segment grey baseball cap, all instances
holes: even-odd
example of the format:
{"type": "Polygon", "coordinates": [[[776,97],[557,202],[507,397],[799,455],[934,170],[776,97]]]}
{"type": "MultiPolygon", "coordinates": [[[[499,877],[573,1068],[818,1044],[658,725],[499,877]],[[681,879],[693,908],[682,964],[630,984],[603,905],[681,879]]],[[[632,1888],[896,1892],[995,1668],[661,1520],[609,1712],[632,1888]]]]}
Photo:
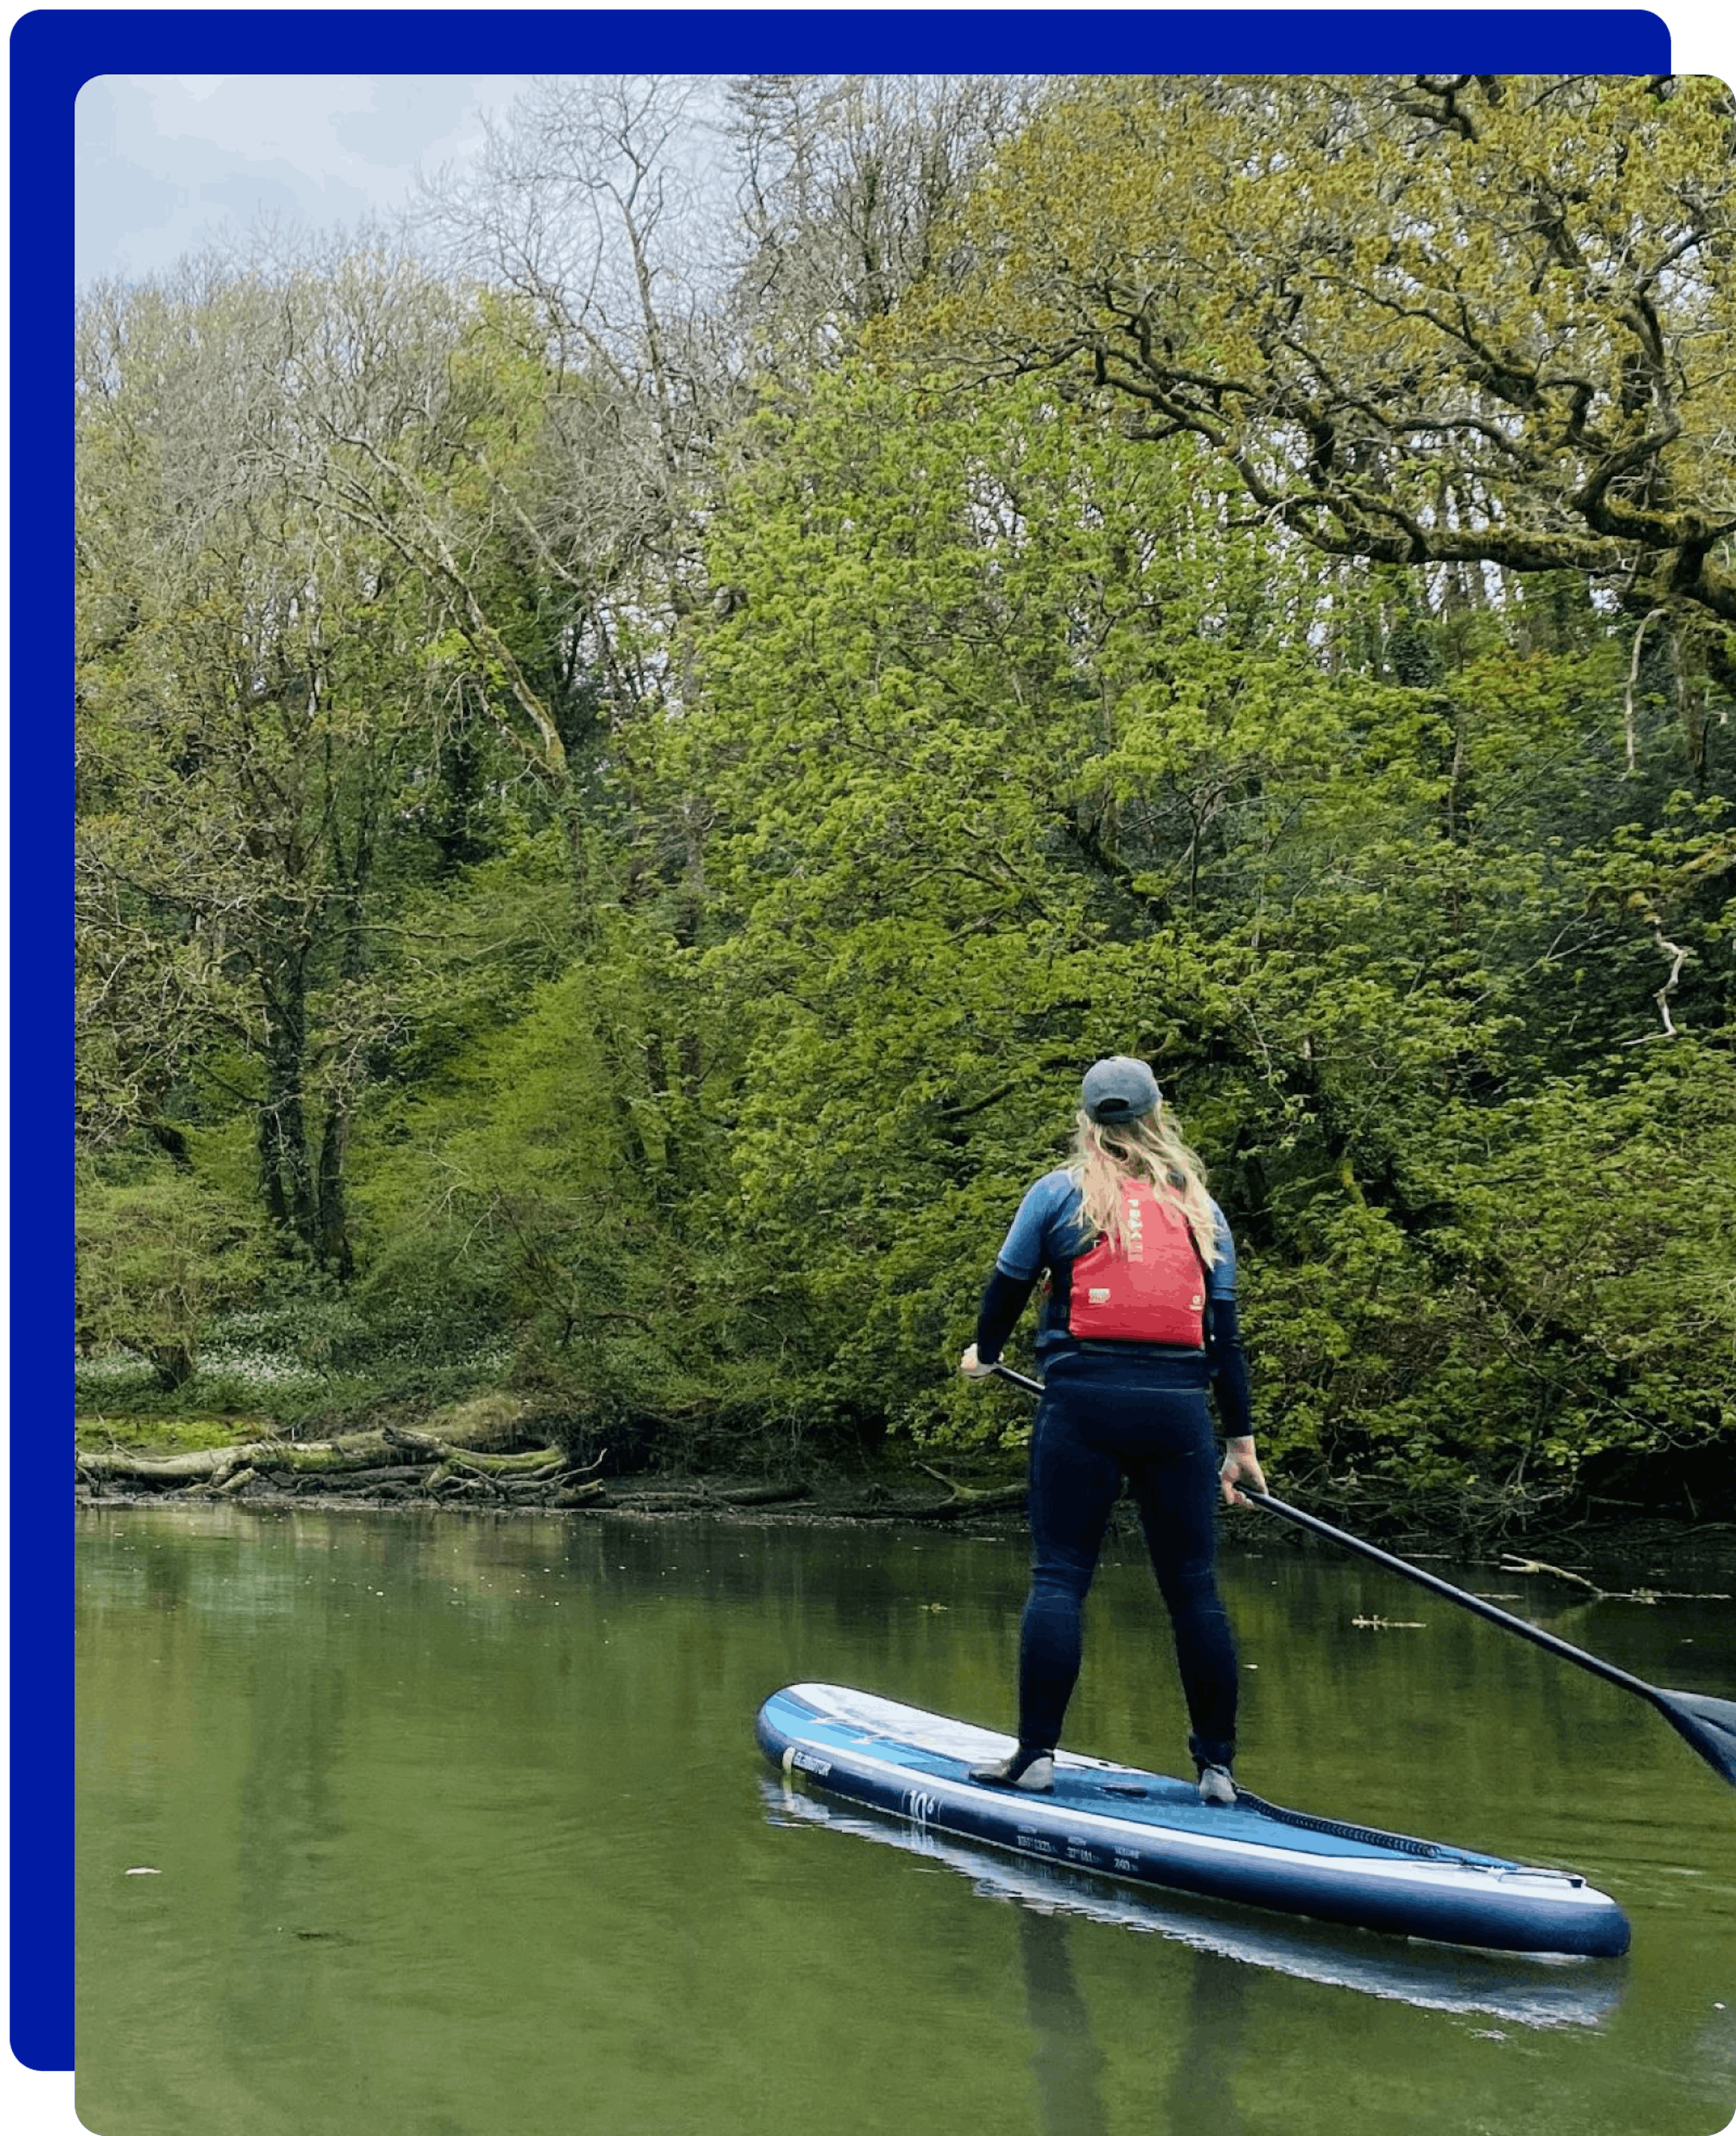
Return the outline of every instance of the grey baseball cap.
{"type": "Polygon", "coordinates": [[[1082,1106],[1093,1119],[1103,1124],[1139,1117],[1151,1112],[1160,1103],[1161,1090],[1149,1067],[1142,1061],[1129,1056],[1114,1056],[1097,1061],[1084,1075],[1081,1093],[1082,1106]]]}

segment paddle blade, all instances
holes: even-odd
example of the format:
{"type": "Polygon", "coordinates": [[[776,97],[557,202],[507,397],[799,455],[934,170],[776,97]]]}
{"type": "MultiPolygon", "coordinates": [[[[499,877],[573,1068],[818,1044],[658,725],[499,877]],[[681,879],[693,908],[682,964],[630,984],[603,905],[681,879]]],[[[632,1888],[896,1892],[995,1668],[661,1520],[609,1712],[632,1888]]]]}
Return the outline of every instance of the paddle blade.
{"type": "Polygon", "coordinates": [[[1658,1708],[1685,1740],[1730,1784],[1736,1785],[1736,1703],[1700,1694],[1655,1691],[1651,1694],[1658,1708]]]}

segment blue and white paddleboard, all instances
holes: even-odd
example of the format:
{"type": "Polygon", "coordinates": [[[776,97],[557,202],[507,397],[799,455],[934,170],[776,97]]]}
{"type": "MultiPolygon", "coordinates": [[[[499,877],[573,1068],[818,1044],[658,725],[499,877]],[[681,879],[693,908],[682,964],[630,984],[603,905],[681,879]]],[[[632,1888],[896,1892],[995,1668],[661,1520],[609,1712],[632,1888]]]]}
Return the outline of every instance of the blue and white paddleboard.
{"type": "Polygon", "coordinates": [[[1631,1928],[1618,1905],[1576,1875],[1281,1808],[1245,1795],[1232,1807],[1205,1807],[1190,1783],[1062,1751],[1055,1756],[1054,1793],[1044,1796],[987,1787],[968,1779],[969,1766],[1004,1756],[1016,1746],[1011,1737],[843,1687],[803,1682],[775,1692],[759,1710],[755,1732],[766,1755],[784,1772],[827,1793],[902,1817],[920,1829],[945,1833],[1123,1881],[1443,1943],[1542,1954],[1613,1958],[1627,1949],[1631,1928]]]}

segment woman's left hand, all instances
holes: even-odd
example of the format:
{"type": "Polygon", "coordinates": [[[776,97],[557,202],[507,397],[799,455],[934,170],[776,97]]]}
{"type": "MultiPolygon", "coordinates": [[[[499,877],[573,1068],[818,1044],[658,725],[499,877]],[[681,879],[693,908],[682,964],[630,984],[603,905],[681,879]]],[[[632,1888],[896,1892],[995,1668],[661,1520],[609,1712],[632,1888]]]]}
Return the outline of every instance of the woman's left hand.
{"type": "Polygon", "coordinates": [[[978,1359],[977,1345],[973,1342],[963,1352],[958,1370],[966,1376],[975,1378],[992,1376],[996,1370],[993,1366],[981,1363],[978,1359]]]}

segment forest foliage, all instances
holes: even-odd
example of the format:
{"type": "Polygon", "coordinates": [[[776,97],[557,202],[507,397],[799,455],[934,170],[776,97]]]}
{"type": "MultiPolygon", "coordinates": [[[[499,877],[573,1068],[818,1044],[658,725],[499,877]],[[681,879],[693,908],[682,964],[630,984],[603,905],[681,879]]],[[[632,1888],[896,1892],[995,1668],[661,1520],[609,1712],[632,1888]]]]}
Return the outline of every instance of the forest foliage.
{"type": "Polygon", "coordinates": [[[979,1444],[1023,1429],[1014,1401],[957,1380],[981,1286],[1024,1185],[1062,1157],[1081,1070],[1107,1051],[1151,1061],[1236,1229],[1260,1431],[1281,1472],[1516,1500],[1589,1491],[1699,1512],[1736,1493],[1736,1007],[1730,96],[1715,82],[1481,78],[979,81],[754,77],[711,99],[710,171],[693,201],[694,83],[541,84],[463,186],[428,187],[411,229],[319,252],[270,241],[80,300],[76,383],[79,1335],[87,1400],[209,1409],[230,1398],[311,1425],[506,1383],[571,1439],[651,1459],[772,1459],[817,1437],[979,1444]],[[240,1349],[283,1368],[236,1393],[240,1349]]]}

